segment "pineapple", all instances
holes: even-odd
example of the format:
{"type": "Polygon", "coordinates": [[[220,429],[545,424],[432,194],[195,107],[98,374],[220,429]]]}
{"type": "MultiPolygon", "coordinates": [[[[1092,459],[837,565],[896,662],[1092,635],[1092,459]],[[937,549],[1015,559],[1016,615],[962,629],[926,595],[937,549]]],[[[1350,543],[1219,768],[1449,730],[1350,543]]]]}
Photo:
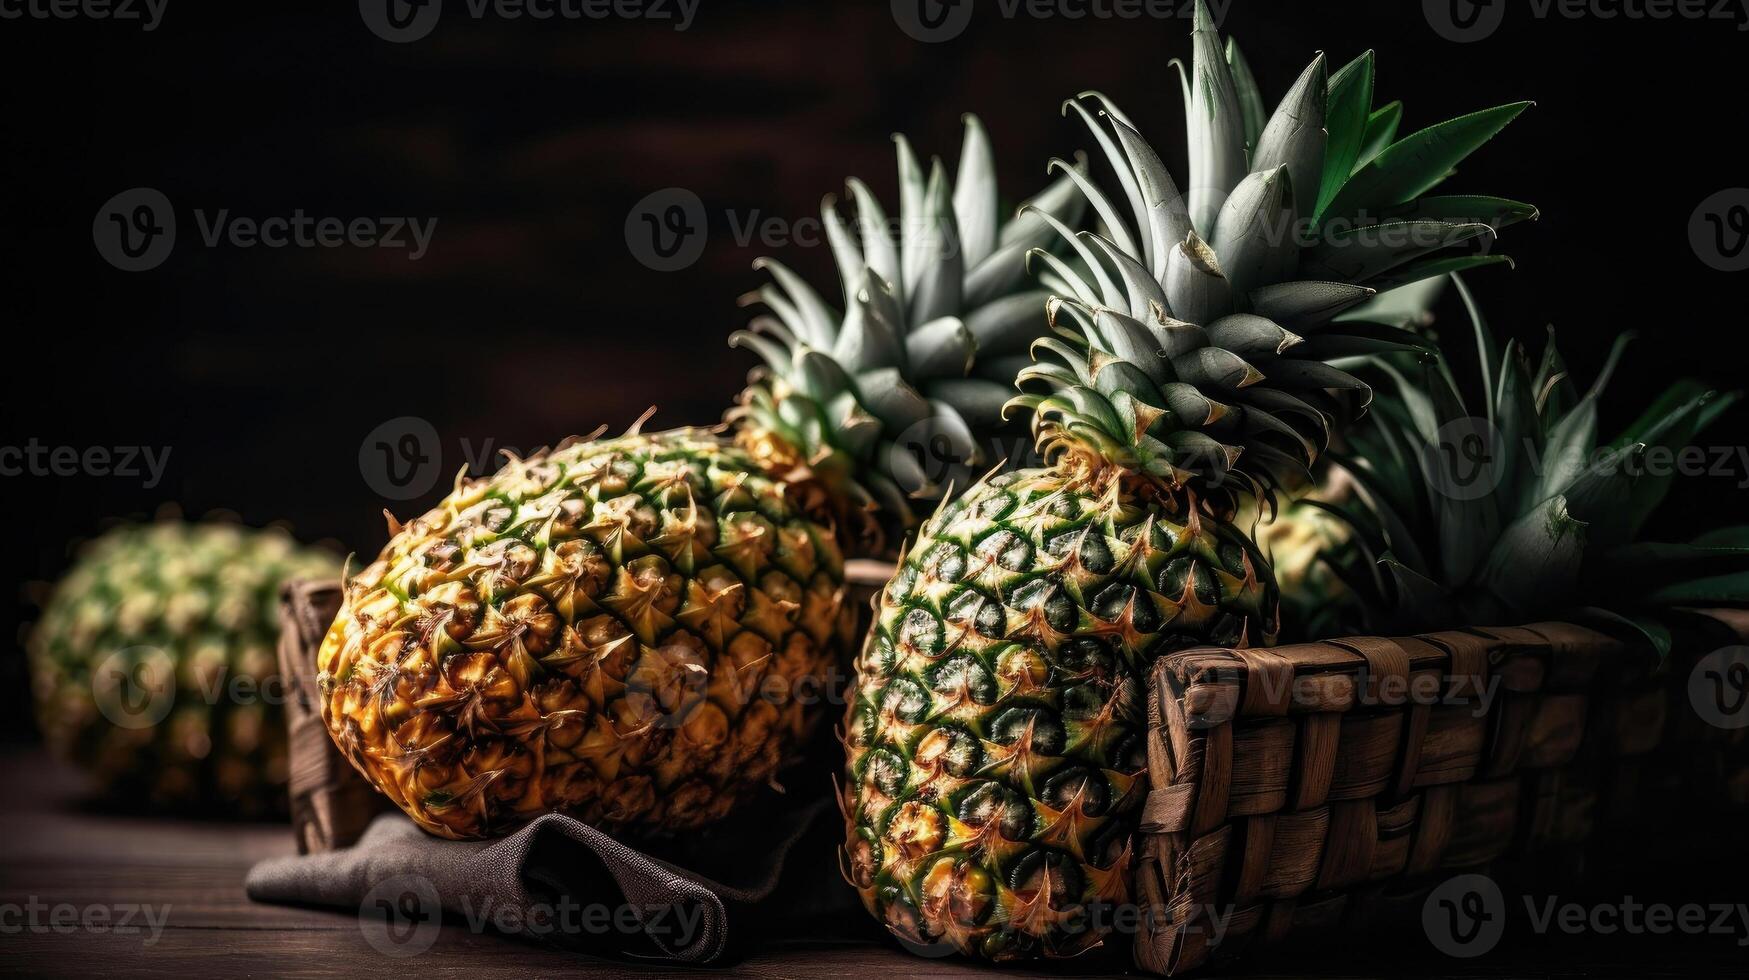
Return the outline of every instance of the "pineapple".
{"type": "Polygon", "coordinates": [[[1098,215],[1105,234],[1062,234],[1071,256],[1036,255],[1056,336],[1038,341],[1014,407],[1030,409],[1043,467],[987,477],[926,521],[880,601],[875,625],[858,661],[845,727],[845,872],[871,913],[906,943],[993,959],[1074,956],[1102,943],[1128,898],[1132,838],[1144,789],[1142,683],[1152,659],[1190,646],[1270,644],[1277,637],[1279,589],[1238,514],[1303,485],[1346,401],[1365,402],[1366,385],[1326,360],[1423,343],[1404,329],[1335,316],[1368,301],[1377,289],[1495,260],[1448,249],[1492,232],[1492,221],[1535,213],[1525,205],[1420,196],[1518,112],[1517,106],[1476,114],[1394,141],[1396,110],[1371,111],[1372,59],[1368,54],[1327,81],[1320,56],[1268,120],[1199,3],[1190,107],[1191,193],[1182,197],[1157,155],[1106,102],[1107,125],[1085,115],[1132,208],[1129,221],[1094,182],[1068,169],[1098,215]],[[1367,234],[1351,218],[1370,213],[1419,226],[1408,236],[1367,234]],[[1312,242],[1278,231],[1311,214],[1312,242]]]}
{"type": "MultiPolygon", "coordinates": [[[[1015,365],[988,358],[1019,354],[1046,329],[1043,296],[1028,290],[1024,256],[1056,233],[1034,214],[1000,226],[989,146],[978,121],[969,116],[959,173],[951,188],[938,161],[926,181],[907,143],[899,141],[902,228],[897,236],[867,188],[852,180],[862,230],[854,238],[830,199],[825,206],[847,311],[841,315],[784,265],[765,260],[776,281],[756,296],[774,312],[734,338],[767,361],[730,417],[730,438],[697,429],[574,443],[509,464],[488,479],[462,480],[439,506],[394,531],[381,556],[347,583],[343,608],[318,653],[324,718],[337,745],[359,770],[426,830],[452,839],[495,836],[547,811],[561,811],[617,833],[673,834],[710,824],[768,783],[813,727],[849,649],[843,556],[879,554],[915,521],[907,497],[928,487],[913,445],[943,434],[967,457],[1001,424],[1001,408],[1015,365]]],[[[1065,182],[1039,200],[1073,211],[1074,188],[1065,182]]]]}
{"type": "Polygon", "coordinates": [[[1462,385],[1442,358],[1397,355],[1378,362],[1379,388],[1392,393],[1350,437],[1349,452],[1331,455],[1359,491],[1342,502],[1314,507],[1315,519],[1338,525],[1340,543],[1321,556],[1337,582],[1319,596],[1325,615],[1311,626],[1326,631],[1416,632],[1472,625],[1504,625],[1579,614],[1629,627],[1664,655],[1671,649],[1670,607],[1749,604],[1749,530],[1719,529],[1685,545],[1639,541],[1671,487],[1674,475],[1654,461],[1683,450],[1739,398],[1687,381],[1673,386],[1616,440],[1602,443],[1598,436],[1598,402],[1631,337],[1619,336],[1597,381],[1581,392],[1551,336],[1535,368],[1519,343],[1502,352],[1462,282],[1457,283],[1482,369],[1462,385]],[[1486,408],[1475,414],[1465,407],[1463,390],[1482,391],[1486,408]]]}
{"type": "Polygon", "coordinates": [[[821,216],[835,257],[844,312],[840,314],[801,278],[774,259],[759,261],[776,280],[745,299],[771,310],[730,341],[756,351],[766,363],[731,416],[744,422],[738,440],[776,474],[809,474],[838,506],[834,515],[863,553],[888,554],[918,521],[910,500],[938,498],[959,467],[985,459],[1005,428],[1002,410],[1031,342],[1047,333],[1044,292],[1026,280],[1026,257],[1057,235],[1044,215],[1052,211],[1073,226],[1084,208],[1070,176],[1064,176],[1019,210],[1015,219],[1001,224],[989,137],[976,117],[968,114],[957,175],[950,181],[939,159],[925,173],[906,138],[895,136],[901,208],[895,221],[861,180],[846,182],[856,207],[853,220],[845,220],[834,197],[824,199],[821,216]]]}
{"type": "Polygon", "coordinates": [[[345,610],[318,651],[324,717],[345,756],[422,827],[445,838],[494,836],[549,810],[561,810],[605,829],[689,830],[714,820],[768,780],[809,729],[841,629],[843,560],[832,532],[802,516],[779,482],[762,473],[751,458],[701,431],[573,443],[528,460],[514,460],[489,479],[465,480],[437,507],[399,529],[379,559],[347,582],[345,610]]]}
{"type": "Polygon", "coordinates": [[[294,578],[333,578],[339,562],[324,552],[301,548],[281,529],[255,530],[223,523],[163,522],[119,526],[87,545],[50,597],[27,643],[40,728],[53,753],[86,769],[108,801],[141,808],[249,816],[284,812],[287,756],[276,650],[279,586],[294,578]]]}

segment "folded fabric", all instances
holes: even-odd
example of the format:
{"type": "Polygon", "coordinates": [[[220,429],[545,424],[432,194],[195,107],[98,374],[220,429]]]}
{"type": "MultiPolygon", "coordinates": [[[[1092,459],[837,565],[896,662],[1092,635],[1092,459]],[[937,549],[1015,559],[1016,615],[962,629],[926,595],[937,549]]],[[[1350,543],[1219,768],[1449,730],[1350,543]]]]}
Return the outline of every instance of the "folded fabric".
{"type": "Polygon", "coordinates": [[[261,902],[329,906],[354,910],[367,922],[387,920],[409,936],[424,922],[436,923],[439,910],[470,928],[517,934],[594,954],[652,957],[702,965],[724,956],[732,933],[755,932],[756,905],[772,896],[791,850],[833,809],[828,798],[786,810],[738,820],[688,842],[673,842],[663,861],[567,816],[544,815],[506,838],[486,841],[449,841],[426,834],[400,813],[378,815],[355,845],[331,852],[266,860],[252,868],[244,883],[248,897],[261,902]]]}

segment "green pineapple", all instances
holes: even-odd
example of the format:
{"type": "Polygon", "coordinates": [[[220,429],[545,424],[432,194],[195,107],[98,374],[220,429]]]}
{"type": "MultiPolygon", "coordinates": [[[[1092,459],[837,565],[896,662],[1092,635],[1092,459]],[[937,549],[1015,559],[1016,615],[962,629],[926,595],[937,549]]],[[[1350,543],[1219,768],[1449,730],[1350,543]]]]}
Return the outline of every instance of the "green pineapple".
{"type": "Polygon", "coordinates": [[[116,802],[151,808],[250,815],[284,812],[287,771],[286,735],[276,654],[279,587],[293,578],[337,578],[340,564],[328,553],[302,548],[281,530],[170,520],[115,528],[89,544],[53,592],[28,642],[39,724],[52,751],[88,771],[104,796],[116,802]]]}
{"type": "Polygon", "coordinates": [[[1674,472],[1656,461],[1672,459],[1740,398],[1688,381],[1673,385],[1621,436],[1606,442],[1599,437],[1598,401],[1631,338],[1619,337],[1598,380],[1581,391],[1550,335],[1535,367],[1517,342],[1502,351],[1461,282],[1457,283],[1476,347],[1480,374],[1460,384],[1444,358],[1381,357],[1375,367],[1381,389],[1391,393],[1351,435],[1347,452],[1332,455],[1359,490],[1340,503],[1302,503],[1313,519],[1340,526],[1339,541],[1321,556],[1339,590],[1309,597],[1308,631],[1416,632],[1468,625],[1505,625],[1577,614],[1632,626],[1663,654],[1671,648],[1670,608],[1749,603],[1749,529],[1722,528],[1685,545],[1641,541],[1672,485],[1674,472]],[[1466,409],[1463,391],[1482,392],[1483,410],[1466,409]]]}
{"type": "Polygon", "coordinates": [[[846,723],[845,865],[868,910],[905,941],[993,959],[1075,955],[1103,942],[1129,889],[1131,842],[1144,789],[1142,685],[1148,663],[1165,653],[1203,644],[1271,644],[1278,630],[1279,589],[1239,514],[1306,484],[1336,420],[1369,395],[1365,384],[1327,361],[1425,343],[1404,329],[1351,316],[1379,289],[1497,260],[1453,251],[1533,209],[1507,202],[1421,196],[1520,111],[1517,106],[1483,112],[1395,140],[1396,108],[1373,111],[1370,54],[1326,80],[1321,56],[1267,121],[1235,51],[1230,62],[1199,3],[1190,105],[1191,193],[1182,196],[1157,155],[1108,104],[1105,125],[1085,114],[1131,208],[1127,217],[1093,181],[1069,170],[1101,221],[1102,234],[1062,232],[1069,254],[1035,254],[1056,334],[1034,344],[1040,361],[1019,374],[1045,467],[989,477],[926,521],[884,594],[858,666],[846,723]],[[1406,237],[1365,233],[1347,220],[1364,212],[1414,226],[1406,237]],[[1280,234],[1298,213],[1312,215],[1310,236],[1280,234]]]}
{"type": "MultiPolygon", "coordinates": [[[[773,312],[733,338],[766,360],[730,417],[730,437],[694,429],[567,444],[508,464],[491,478],[462,480],[439,506],[394,531],[380,557],[347,583],[343,608],[320,650],[318,669],[329,733],[358,769],[428,831],[452,838],[490,837],[553,809],[628,834],[675,833],[703,827],[770,782],[817,721],[829,674],[847,655],[844,557],[882,553],[916,522],[908,499],[930,484],[917,460],[921,442],[946,437],[966,457],[993,439],[1009,389],[989,377],[1011,377],[1029,342],[1046,331],[1043,297],[1025,279],[1025,256],[1056,233],[1037,215],[1001,222],[988,141],[970,116],[957,177],[950,186],[939,161],[925,178],[907,143],[899,141],[901,226],[890,227],[875,197],[853,179],[861,232],[854,235],[829,199],[824,211],[842,281],[843,313],[780,263],[765,261],[776,281],[756,295],[773,312]]],[[[1075,189],[1065,181],[1040,201],[1073,211],[1075,189]]]]}

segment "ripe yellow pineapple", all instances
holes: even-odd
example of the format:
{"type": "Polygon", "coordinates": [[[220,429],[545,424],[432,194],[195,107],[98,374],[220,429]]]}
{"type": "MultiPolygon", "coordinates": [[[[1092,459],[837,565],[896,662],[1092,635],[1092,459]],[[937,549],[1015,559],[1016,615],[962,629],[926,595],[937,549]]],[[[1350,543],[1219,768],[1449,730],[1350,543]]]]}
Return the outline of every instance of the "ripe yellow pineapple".
{"type": "MultiPolygon", "coordinates": [[[[990,146],[970,117],[956,180],[936,161],[927,175],[900,139],[901,221],[891,226],[867,187],[852,181],[860,226],[853,231],[830,198],[823,207],[842,278],[843,313],[782,265],[766,263],[776,281],[758,294],[771,313],[734,338],[766,361],[731,416],[730,434],[691,430],[571,443],[510,464],[488,479],[463,480],[437,508],[397,529],[381,556],[347,583],[343,608],[318,653],[324,716],[335,742],[359,770],[429,832],[456,838],[491,836],[553,809],[610,829],[654,833],[688,830],[717,819],[770,780],[821,716],[832,667],[847,661],[844,555],[878,553],[913,523],[907,494],[928,489],[911,445],[941,435],[970,459],[998,425],[1018,354],[1046,328],[1042,295],[1027,285],[1023,258],[1057,233],[1035,214],[999,223],[990,146]]],[[[1073,213],[1074,188],[1065,178],[1041,201],[1073,213]]]]}
{"type": "Polygon", "coordinates": [[[843,627],[843,560],[830,530],[803,517],[779,483],[708,433],[683,431],[567,445],[529,460],[515,460],[489,479],[465,481],[440,505],[399,530],[378,560],[346,583],[345,609],[318,652],[324,715],[346,756],[425,829],[446,837],[489,837],[549,810],[563,810],[607,829],[641,826],[683,831],[721,817],[748,791],[767,782],[809,728],[843,627]]]}

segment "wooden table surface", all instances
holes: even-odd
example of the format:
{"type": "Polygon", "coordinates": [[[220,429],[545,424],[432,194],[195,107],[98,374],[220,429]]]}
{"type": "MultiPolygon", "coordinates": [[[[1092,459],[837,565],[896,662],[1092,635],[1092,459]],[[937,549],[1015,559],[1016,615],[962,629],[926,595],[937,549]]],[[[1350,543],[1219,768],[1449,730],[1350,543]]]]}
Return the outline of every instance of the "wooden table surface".
{"type": "MultiPolygon", "coordinates": [[[[907,954],[870,932],[867,938],[829,942],[803,937],[714,970],[600,960],[446,923],[433,947],[411,959],[388,959],[367,944],[356,913],[255,904],[243,894],[242,879],[254,861],[295,851],[288,828],[274,825],[185,822],[104,814],[79,802],[79,780],[28,747],[0,747],[0,974],[25,976],[304,977],[389,975],[446,978],[655,975],[689,973],[754,977],[1015,977],[1081,974],[1108,967],[1079,962],[1042,970],[987,968],[956,959],[930,961],[907,954]],[[68,917],[95,913],[118,918],[134,907],[150,908],[163,924],[159,936],[77,926],[68,917]]],[[[1736,945],[1740,937],[1562,937],[1506,944],[1478,960],[1452,960],[1414,942],[1389,953],[1358,943],[1313,952],[1283,953],[1247,962],[1245,976],[1346,976],[1582,977],[1749,976],[1749,946],[1736,945]]]]}

